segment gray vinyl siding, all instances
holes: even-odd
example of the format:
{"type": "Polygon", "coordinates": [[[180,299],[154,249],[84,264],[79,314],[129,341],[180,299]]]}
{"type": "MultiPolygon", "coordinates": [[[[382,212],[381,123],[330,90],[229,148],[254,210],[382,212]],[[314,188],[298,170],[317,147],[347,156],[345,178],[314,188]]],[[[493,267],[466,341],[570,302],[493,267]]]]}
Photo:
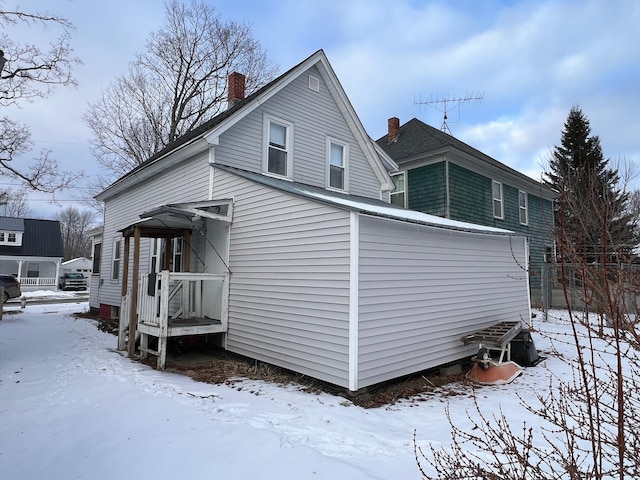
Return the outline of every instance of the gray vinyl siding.
{"type": "MultiPolygon", "coordinates": [[[[103,281],[100,292],[100,300],[101,304],[120,305],[121,297],[122,274],[124,263],[124,239],[121,244],[120,274],[117,281],[112,280],[113,238],[121,235],[118,231],[139,220],[142,212],[163,204],[204,200],[208,200],[209,171],[207,153],[203,154],[186,161],[177,166],[143,182],[136,184],[135,188],[122,192],[107,200],[105,204],[103,240],[100,277],[103,281]]],[[[149,251],[150,239],[141,239],[140,270],[145,272],[149,265],[149,251]]],[[[131,285],[133,258],[133,239],[130,246],[129,273],[129,285],[131,285]]]]}
{"type": "Polygon", "coordinates": [[[215,194],[219,196],[234,196],[234,216],[231,228],[229,265],[231,270],[227,350],[296,371],[344,387],[348,387],[349,279],[349,238],[350,224],[348,212],[271,189],[218,170],[215,177],[215,194]]]}
{"type": "Polygon", "coordinates": [[[349,193],[371,198],[380,199],[380,184],[350,130],[338,107],[330,94],[317,69],[313,67],[309,72],[298,76],[291,84],[254,110],[240,122],[230,128],[221,135],[219,145],[215,147],[215,162],[257,173],[262,172],[263,138],[263,118],[265,114],[293,123],[293,180],[306,184],[326,188],[326,173],[327,167],[326,148],[327,136],[343,142],[349,145],[348,172],[349,193]],[[320,79],[320,92],[308,88],[309,73],[320,79]]]}
{"type": "Polygon", "coordinates": [[[528,320],[528,289],[525,273],[514,257],[524,265],[524,238],[459,232],[369,217],[361,215],[359,250],[359,388],[450,362],[473,354],[476,347],[464,347],[460,339],[465,334],[499,321],[528,320]]]}
{"type": "Polygon", "coordinates": [[[552,231],[553,227],[552,202],[541,197],[539,191],[535,191],[533,187],[527,189],[528,207],[528,225],[520,224],[519,215],[518,193],[523,187],[514,187],[504,178],[495,178],[465,168],[452,162],[448,162],[448,180],[446,176],[445,161],[410,169],[408,173],[408,196],[409,208],[443,217],[447,216],[446,189],[448,184],[449,210],[448,218],[473,223],[506,229],[527,237],[530,251],[530,284],[532,288],[532,298],[537,299],[536,289],[540,289],[540,276],[544,258],[545,248],[553,245],[552,231]],[[493,217],[492,183],[494,179],[501,182],[503,186],[503,198],[504,218],[500,219],[493,217]]]}

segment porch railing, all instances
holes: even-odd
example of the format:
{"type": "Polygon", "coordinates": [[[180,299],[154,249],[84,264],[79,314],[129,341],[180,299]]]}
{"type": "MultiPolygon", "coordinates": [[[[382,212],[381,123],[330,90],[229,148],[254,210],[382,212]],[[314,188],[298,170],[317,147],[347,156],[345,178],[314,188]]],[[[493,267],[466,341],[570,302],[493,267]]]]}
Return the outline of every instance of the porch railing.
{"type": "Polygon", "coordinates": [[[169,319],[209,318],[219,320],[225,328],[227,320],[228,274],[212,274],[175,272],[163,271],[155,275],[144,274],[140,276],[138,286],[138,297],[137,302],[138,322],[159,327],[161,332],[166,334],[169,319]]]}
{"type": "Polygon", "coordinates": [[[21,286],[34,287],[44,286],[49,287],[53,286],[57,286],[56,278],[54,277],[48,278],[50,277],[21,277],[20,282],[21,286]]]}

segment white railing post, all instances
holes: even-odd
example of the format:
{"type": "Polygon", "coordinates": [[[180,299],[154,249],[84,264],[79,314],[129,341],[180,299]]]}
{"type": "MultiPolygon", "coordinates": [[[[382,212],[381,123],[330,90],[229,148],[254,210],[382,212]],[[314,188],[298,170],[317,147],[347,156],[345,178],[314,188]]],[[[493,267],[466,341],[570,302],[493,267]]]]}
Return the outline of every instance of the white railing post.
{"type": "Polygon", "coordinates": [[[164,369],[165,365],[168,328],[169,298],[169,282],[170,272],[164,269],[160,274],[160,297],[159,326],[158,351],[158,357],[157,368],[164,369]]]}
{"type": "Polygon", "coordinates": [[[166,332],[168,321],[169,299],[169,283],[170,271],[164,270],[159,274],[160,278],[160,298],[159,313],[161,332],[167,333],[166,332]]]}
{"type": "Polygon", "coordinates": [[[118,344],[118,350],[122,351],[127,348],[126,341],[126,336],[128,332],[129,326],[130,305],[131,289],[128,289],[126,295],[121,299],[121,303],[119,319],[118,344]]]}

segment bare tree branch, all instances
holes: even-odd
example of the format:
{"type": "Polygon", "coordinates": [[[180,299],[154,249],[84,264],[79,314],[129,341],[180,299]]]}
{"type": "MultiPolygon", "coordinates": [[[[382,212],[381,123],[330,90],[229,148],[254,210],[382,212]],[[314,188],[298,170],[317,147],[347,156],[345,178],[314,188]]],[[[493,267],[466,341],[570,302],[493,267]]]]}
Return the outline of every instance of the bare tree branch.
{"type": "Polygon", "coordinates": [[[64,253],[64,260],[69,260],[74,258],[83,257],[89,258],[91,254],[91,238],[85,233],[92,227],[94,216],[93,212],[87,211],[81,211],[77,208],[72,206],[66,208],[57,214],[56,218],[60,221],[64,253]]]}
{"type": "Polygon", "coordinates": [[[232,71],[244,73],[247,79],[246,87],[249,94],[274,77],[277,67],[268,59],[265,51],[252,36],[250,26],[230,21],[223,21],[213,7],[202,1],[193,0],[188,7],[174,0],[166,4],[166,14],[164,27],[151,34],[144,52],[135,56],[127,74],[117,79],[103,94],[101,100],[89,106],[84,118],[93,135],[92,151],[98,162],[110,171],[122,175],[146,160],[176,138],[204,123],[220,112],[226,101],[226,79],[232,71]]]}
{"type": "MultiPolygon", "coordinates": [[[[0,73],[0,106],[18,105],[22,101],[32,101],[37,98],[47,98],[57,86],[76,86],[76,81],[72,74],[72,68],[81,62],[73,56],[70,44],[70,31],[74,27],[66,18],[46,13],[4,10],[4,1],[0,0],[0,27],[11,26],[21,23],[31,27],[41,27],[61,30],[60,36],[51,41],[47,50],[38,45],[16,42],[8,36],[4,28],[0,37],[0,43],[3,48],[2,53],[6,61],[0,73]]],[[[41,152],[27,164],[23,159],[33,149],[29,127],[4,116],[0,121],[0,174],[16,180],[31,189],[49,193],[53,193],[68,187],[76,180],[82,176],[81,172],[59,172],[58,164],[46,150],[41,152]]]]}
{"type": "Polygon", "coordinates": [[[0,192],[0,214],[3,216],[17,218],[23,218],[31,216],[31,210],[28,205],[27,190],[23,189],[15,191],[11,189],[8,189],[0,192]]]}

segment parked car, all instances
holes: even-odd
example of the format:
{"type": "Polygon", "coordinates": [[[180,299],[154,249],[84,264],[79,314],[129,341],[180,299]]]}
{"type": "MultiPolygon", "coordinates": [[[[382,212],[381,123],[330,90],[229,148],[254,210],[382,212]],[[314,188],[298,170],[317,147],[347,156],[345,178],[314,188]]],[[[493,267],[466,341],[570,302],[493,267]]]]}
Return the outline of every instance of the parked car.
{"type": "Polygon", "coordinates": [[[75,273],[66,273],[60,278],[59,285],[60,290],[87,290],[87,281],[83,274],[73,272],[75,273]]]}
{"type": "Polygon", "coordinates": [[[4,288],[4,295],[3,302],[5,303],[11,298],[21,297],[21,293],[20,284],[16,278],[11,275],[0,275],[0,286],[4,288]]]}

